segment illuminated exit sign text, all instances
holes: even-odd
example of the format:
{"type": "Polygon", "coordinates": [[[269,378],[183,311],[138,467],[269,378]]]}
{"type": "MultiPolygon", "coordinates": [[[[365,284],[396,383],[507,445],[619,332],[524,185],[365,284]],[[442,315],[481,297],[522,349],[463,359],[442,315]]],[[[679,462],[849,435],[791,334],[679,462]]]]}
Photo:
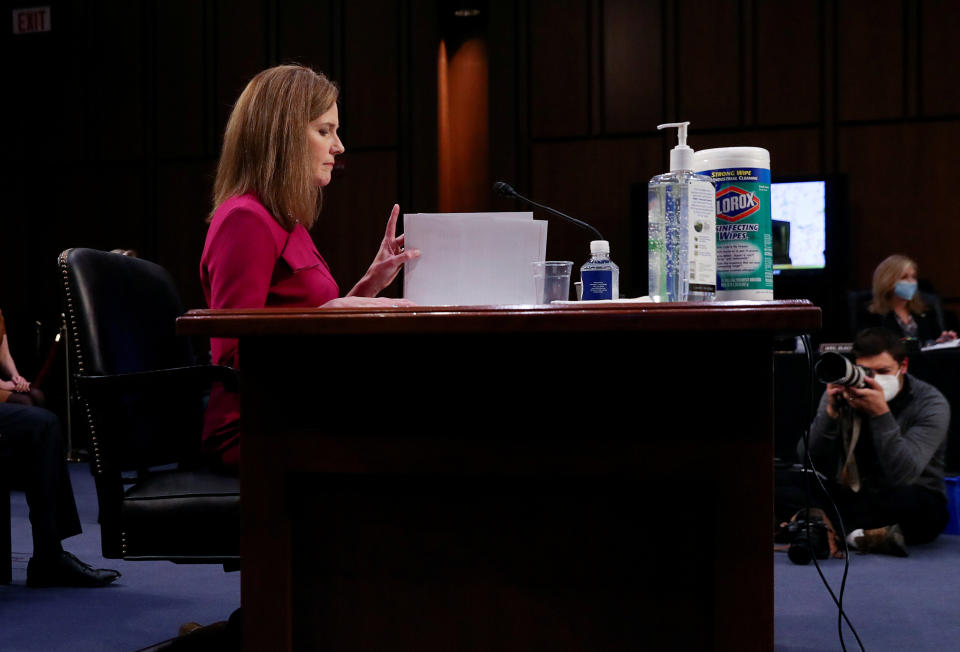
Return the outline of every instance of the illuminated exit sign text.
{"type": "Polygon", "coordinates": [[[12,15],[13,21],[13,34],[25,34],[51,31],[51,8],[48,6],[40,7],[13,9],[12,15]]]}

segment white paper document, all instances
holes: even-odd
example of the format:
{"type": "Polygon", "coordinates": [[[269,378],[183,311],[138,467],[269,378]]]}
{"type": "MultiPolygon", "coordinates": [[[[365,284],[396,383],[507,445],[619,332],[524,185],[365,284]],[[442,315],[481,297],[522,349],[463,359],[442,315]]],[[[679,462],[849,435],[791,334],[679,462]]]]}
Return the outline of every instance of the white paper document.
{"type": "Polygon", "coordinates": [[[960,339],[956,339],[943,342],[936,343],[921,347],[921,351],[925,352],[930,351],[943,349],[956,348],[960,347],[960,339]]]}
{"type": "Polygon", "coordinates": [[[404,214],[405,247],[420,249],[420,257],[404,265],[404,297],[419,305],[504,305],[537,303],[531,263],[544,261],[546,252],[547,221],[533,219],[533,212],[498,212],[490,213],[404,214]]]}

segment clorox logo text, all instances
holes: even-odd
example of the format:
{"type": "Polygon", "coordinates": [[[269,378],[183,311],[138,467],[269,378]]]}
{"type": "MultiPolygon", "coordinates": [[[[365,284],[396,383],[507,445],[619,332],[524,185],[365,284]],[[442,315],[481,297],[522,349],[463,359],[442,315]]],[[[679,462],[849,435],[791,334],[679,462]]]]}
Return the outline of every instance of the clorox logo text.
{"type": "Polygon", "coordinates": [[[731,222],[736,222],[757,212],[760,208],[760,202],[755,193],[746,191],[736,186],[729,186],[719,191],[716,195],[716,218],[731,222]]]}

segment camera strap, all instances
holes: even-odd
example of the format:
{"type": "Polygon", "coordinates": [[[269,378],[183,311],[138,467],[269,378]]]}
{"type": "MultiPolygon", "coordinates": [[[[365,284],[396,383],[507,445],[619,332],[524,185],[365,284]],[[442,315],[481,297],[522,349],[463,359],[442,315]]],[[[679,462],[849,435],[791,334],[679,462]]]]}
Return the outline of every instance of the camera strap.
{"type": "Polygon", "coordinates": [[[849,487],[853,491],[857,493],[860,489],[860,479],[855,456],[855,449],[860,433],[862,420],[859,413],[853,412],[852,416],[844,419],[842,428],[843,442],[846,453],[846,459],[838,477],[839,482],[849,487]]]}

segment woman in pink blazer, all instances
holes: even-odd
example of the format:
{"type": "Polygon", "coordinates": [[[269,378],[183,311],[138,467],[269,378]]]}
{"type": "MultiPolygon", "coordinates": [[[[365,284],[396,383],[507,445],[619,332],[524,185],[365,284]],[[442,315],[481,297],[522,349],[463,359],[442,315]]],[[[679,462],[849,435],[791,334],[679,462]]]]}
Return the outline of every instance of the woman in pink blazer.
{"type": "MultiPolygon", "coordinates": [[[[339,121],[336,86],[323,75],[303,66],[285,65],[262,71],[249,82],[233,109],[227,125],[214,188],[214,201],[200,267],[202,285],[209,308],[318,307],[361,307],[386,308],[409,304],[406,300],[381,298],[375,296],[393,281],[403,264],[419,255],[419,251],[404,251],[403,236],[395,236],[399,207],[394,204],[380,248],[365,275],[344,297],[323,258],[307,232],[317,220],[323,189],[331,180],[335,158],[346,150],[338,135],[339,121]]],[[[211,460],[234,472],[240,460],[239,395],[214,385],[204,420],[203,445],[211,460]]],[[[237,367],[239,362],[236,339],[211,339],[212,363],[237,367]]]]}

